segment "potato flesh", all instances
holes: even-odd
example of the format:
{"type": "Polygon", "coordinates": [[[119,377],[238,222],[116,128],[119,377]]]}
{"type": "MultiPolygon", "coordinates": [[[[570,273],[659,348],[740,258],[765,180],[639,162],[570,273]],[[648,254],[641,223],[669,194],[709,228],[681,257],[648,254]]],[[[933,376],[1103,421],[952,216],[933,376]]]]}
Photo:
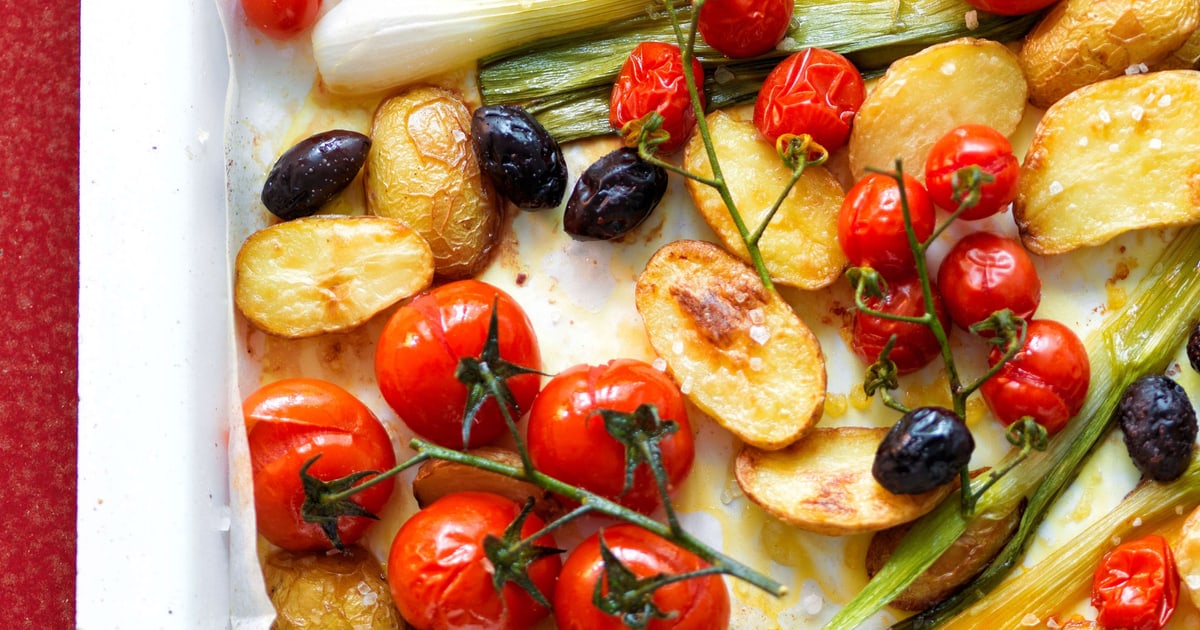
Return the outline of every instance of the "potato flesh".
{"type": "MultiPolygon", "coordinates": [[[[839,278],[848,261],[837,243],[837,220],[844,194],[836,179],[822,165],[807,168],[770,222],[759,243],[764,262],[774,282],[804,289],[819,289],[829,285],[839,278]]],[[[782,162],[773,146],[762,139],[752,122],[738,120],[721,110],[707,116],[710,133],[721,169],[735,204],[749,230],[753,232],[762,221],[790,179],[791,173],[782,162]]],[[[686,185],[696,207],[727,250],[748,263],[751,259],[726,206],[715,188],[687,178],[686,185]]],[[[684,168],[702,177],[712,178],[712,171],[702,139],[697,133],[686,146],[684,168]]]]}
{"type": "Polygon", "coordinates": [[[1037,254],[1054,254],[1103,243],[1122,233],[1134,229],[1190,224],[1200,221],[1200,127],[1195,124],[1195,104],[1200,97],[1200,72],[1180,70],[1119,77],[1083,88],[1063,99],[1046,112],[1035,133],[1020,174],[1014,216],[1026,247],[1037,254]]]}
{"type": "Polygon", "coordinates": [[[249,237],[240,250],[236,262],[235,303],[251,323],[268,333],[294,338],[348,330],[361,324],[388,306],[429,286],[433,276],[433,258],[428,246],[420,236],[399,220],[376,217],[315,216],[277,224],[259,231],[249,237]]]}
{"type": "Polygon", "coordinates": [[[276,609],[277,617],[273,628],[277,630],[310,629],[339,630],[343,628],[368,628],[374,630],[397,630],[407,627],[397,612],[380,564],[361,547],[349,547],[347,553],[297,553],[278,551],[267,555],[262,564],[268,593],[276,609]]]}
{"type": "Polygon", "coordinates": [[[697,241],[678,241],[663,246],[651,259],[637,281],[636,304],[655,352],[666,361],[668,370],[690,400],[743,441],[765,449],[779,449],[798,439],[821,418],[826,392],[825,361],[816,337],[776,292],[767,291],[754,271],[712,243],[697,241]]]}

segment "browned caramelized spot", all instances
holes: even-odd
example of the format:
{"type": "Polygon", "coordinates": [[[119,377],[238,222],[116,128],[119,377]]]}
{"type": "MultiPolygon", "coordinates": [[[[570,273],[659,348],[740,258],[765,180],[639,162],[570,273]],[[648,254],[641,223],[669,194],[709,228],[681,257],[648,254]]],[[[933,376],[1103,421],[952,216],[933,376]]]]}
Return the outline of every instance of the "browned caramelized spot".
{"type": "Polygon", "coordinates": [[[848,514],[852,512],[851,506],[856,504],[853,497],[848,496],[846,489],[854,485],[856,474],[847,472],[838,474],[829,478],[821,485],[820,494],[806,501],[806,504],[814,506],[827,513],[848,514]]]}
{"type": "Polygon", "coordinates": [[[737,277],[733,282],[718,282],[697,287],[674,284],[668,288],[672,298],[693,321],[701,334],[711,343],[719,347],[729,347],[737,337],[739,332],[746,335],[751,325],[747,312],[766,304],[766,296],[761,284],[748,282],[745,278],[737,277]]]}

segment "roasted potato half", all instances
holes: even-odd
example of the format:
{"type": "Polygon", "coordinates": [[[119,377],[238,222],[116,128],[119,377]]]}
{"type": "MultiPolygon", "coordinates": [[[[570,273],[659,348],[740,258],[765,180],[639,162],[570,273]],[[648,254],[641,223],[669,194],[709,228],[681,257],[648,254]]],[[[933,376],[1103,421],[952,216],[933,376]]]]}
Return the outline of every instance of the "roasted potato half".
{"type": "Polygon", "coordinates": [[[896,159],[901,159],[906,171],[920,178],[929,150],[936,141],[953,128],[968,123],[989,125],[1007,136],[1015,131],[1024,113],[1028,90],[1023,72],[1016,55],[1002,44],[989,40],[963,38],[932,46],[894,62],[868,95],[855,118],[849,143],[849,166],[855,181],[870,168],[893,170],[896,159]]]}
{"type": "Polygon", "coordinates": [[[765,289],[755,271],[713,243],[686,240],[669,243],[655,253],[636,282],[636,305],[653,348],[667,363],[668,371],[679,384],[682,392],[696,405],[745,442],[763,449],[779,449],[797,440],[818,421],[822,413],[826,392],[825,360],[816,337],[777,293],[765,289]]]}
{"type": "MultiPolygon", "coordinates": [[[[775,282],[805,289],[822,289],[839,278],[848,261],[837,243],[838,214],[845,195],[839,183],[822,165],[807,168],[770,222],[759,243],[765,264],[775,282]]],[[[752,122],[738,120],[721,109],[706,117],[721,169],[734,202],[749,230],[756,230],[792,176],[773,146],[762,138],[752,122]]],[[[726,249],[749,263],[750,257],[724,202],[716,189],[688,178],[685,183],[695,205],[726,249]]],[[[703,140],[697,133],[685,148],[684,168],[707,179],[713,175],[703,140]]]]}
{"type": "Polygon", "coordinates": [[[953,482],[922,495],[894,495],[876,482],[871,471],[876,451],[888,428],[846,427],[831,428],[817,427],[797,442],[782,450],[768,451],[748,445],[743,447],[735,461],[735,477],[747,497],[777,518],[801,529],[827,535],[842,535],[883,530],[911,521],[928,512],[958,486],[953,482]]]}
{"type": "Polygon", "coordinates": [[[380,563],[361,547],[350,546],[345,553],[299,553],[276,551],[267,555],[262,564],[268,594],[278,614],[272,628],[276,630],[310,629],[327,630],[340,630],[344,628],[369,628],[373,630],[399,630],[408,627],[400,616],[394,604],[380,563]]]}
{"type": "Polygon", "coordinates": [[[485,266],[497,238],[501,214],[498,196],[481,170],[470,136],[470,111],[454,94],[440,88],[417,87],[383,101],[376,110],[371,129],[372,144],[365,167],[365,185],[368,210],[372,214],[400,219],[417,231],[429,244],[434,257],[438,281],[471,277],[485,266]]]}
{"type": "Polygon", "coordinates": [[[1021,170],[1013,213],[1026,248],[1038,254],[1056,254],[1103,243],[1128,230],[1200,223],[1200,125],[1196,125],[1195,104],[1200,101],[1200,71],[1178,70],[1118,77],[1081,88],[1047,110],[1034,135],[1021,170]]]}
{"type": "MultiPolygon", "coordinates": [[[[553,494],[531,483],[515,479],[468,465],[446,460],[434,459],[422,463],[413,481],[413,494],[419,506],[424,507],[445,495],[463,491],[477,491],[498,494],[523,505],[528,498],[535,499],[534,512],[546,520],[551,520],[562,513],[562,504],[553,494]]],[[[522,464],[519,454],[512,450],[496,447],[483,447],[469,451],[474,455],[519,468],[522,464]]]]}
{"type": "Polygon", "coordinates": [[[1182,585],[1193,603],[1200,607],[1200,506],[1191,512],[1182,525],[1178,540],[1172,547],[1182,585]]]}
{"type": "Polygon", "coordinates": [[[1128,69],[1142,64],[1153,66],[1164,60],[1183,45],[1200,24],[1200,0],[1064,0],[1053,7],[1026,38],[1019,54],[1029,85],[1031,104],[1044,109],[1076,89],[1106,79],[1124,75],[1128,69]]]}
{"type": "Polygon", "coordinates": [[[314,216],[276,224],[252,234],[241,247],[236,260],[235,303],[246,318],[257,327],[274,335],[297,338],[353,329],[387,307],[428,287],[433,278],[433,257],[428,245],[416,232],[398,220],[380,217],[314,216]]]}

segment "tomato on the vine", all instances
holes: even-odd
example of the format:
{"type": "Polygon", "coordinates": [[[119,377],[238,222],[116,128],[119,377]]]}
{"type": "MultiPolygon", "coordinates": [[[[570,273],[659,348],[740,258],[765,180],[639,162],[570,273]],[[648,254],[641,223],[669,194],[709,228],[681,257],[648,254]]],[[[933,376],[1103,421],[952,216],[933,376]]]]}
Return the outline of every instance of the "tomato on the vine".
{"type": "MultiPolygon", "coordinates": [[[[611,126],[619,131],[628,123],[639,119],[655,110],[663,117],[662,128],[670,137],[657,148],[662,153],[672,153],[683,147],[697,122],[684,75],[682,55],[677,45],[660,42],[642,42],[635,47],[621,68],[611,93],[609,118],[611,126]]],[[[697,85],[698,97],[703,105],[703,69],[699,61],[692,57],[692,69],[697,85]]]]}
{"type": "Polygon", "coordinates": [[[741,58],[757,56],[773,49],[786,35],[794,10],[794,2],[790,0],[708,0],[703,4],[698,17],[697,28],[706,43],[729,58],[741,58]]]}
{"type": "MultiPolygon", "coordinates": [[[[893,320],[855,311],[851,334],[851,349],[867,364],[875,363],[891,337],[897,336],[888,357],[893,361],[899,374],[906,374],[920,369],[940,355],[941,347],[930,327],[920,324],[893,320]]],[[[923,290],[919,278],[911,277],[903,280],[889,281],[883,297],[867,296],[864,300],[865,305],[874,310],[892,315],[911,317],[920,317],[926,313],[923,290]]],[[[936,284],[931,283],[935,315],[945,331],[949,333],[949,320],[936,284]]]]}
{"type": "MultiPolygon", "coordinates": [[[[490,493],[467,491],[446,495],[419,511],[403,524],[396,534],[389,552],[387,568],[389,586],[396,605],[405,620],[419,630],[523,630],[531,627],[549,614],[549,610],[538,604],[530,594],[514,583],[505,584],[500,596],[492,585],[493,568],[485,553],[483,541],[489,535],[500,538],[520,513],[520,507],[510,499],[490,493]]],[[[528,576],[547,601],[553,601],[556,580],[562,564],[557,555],[539,558],[529,565],[528,576]]],[[[531,513],[521,527],[521,537],[528,537],[542,529],[545,523],[531,513]]],[[[555,541],[547,533],[536,540],[538,546],[555,547],[555,541]]]]}
{"type": "Polygon", "coordinates": [[[1121,628],[1129,630],[1158,630],[1165,626],[1175,611],[1178,598],[1179,578],[1171,548],[1162,536],[1151,534],[1139,539],[1123,543],[1106,553],[1096,568],[1093,577],[1091,603],[1098,611],[1097,621],[1105,628],[1121,628]]]}
{"type": "MultiPolygon", "coordinates": [[[[417,434],[445,447],[463,448],[462,427],[469,389],[454,376],[461,358],[479,356],[486,341],[494,300],[497,308],[499,352],[503,360],[533,370],[541,370],[540,350],[531,322],[522,308],[509,294],[490,284],[471,279],[444,284],[414,298],[392,315],[380,336],[375,355],[376,378],[384,398],[403,422],[417,434]]],[[[506,431],[504,418],[495,400],[489,398],[472,421],[469,446],[489,444],[506,431]]],[[[521,374],[507,380],[518,409],[517,416],[529,409],[540,385],[539,374],[521,374]]]]}
{"type": "Polygon", "coordinates": [[[693,437],[683,396],[669,377],[649,364],[634,359],[617,359],[600,366],[578,365],[559,373],[546,384],[533,403],[527,427],[527,444],[534,466],[548,475],[598,494],[644,513],[652,512],[661,502],[657,487],[648,464],[638,465],[631,490],[622,495],[625,482],[626,458],[625,446],[609,433],[599,412],[604,409],[632,414],[642,404],[654,405],[661,420],[674,422],[678,429],[659,442],[669,488],[673,488],[684,480],[691,468],[694,457],[693,437]],[[586,457],[587,465],[580,465],[581,457],[586,457]]]}
{"type": "MultiPolygon", "coordinates": [[[[602,592],[608,594],[608,583],[599,544],[600,534],[611,552],[638,578],[647,578],[659,574],[678,574],[696,571],[709,566],[699,557],[652,533],[630,524],[623,524],[606,528],[585,540],[571,552],[564,564],[553,602],[558,630],[623,630],[627,626],[616,616],[605,613],[593,604],[593,597],[598,581],[602,584],[602,592]]],[[[729,627],[731,611],[729,596],[723,579],[715,574],[676,582],[657,588],[652,599],[657,609],[671,616],[652,620],[647,626],[647,630],[724,630],[729,627]]]]}
{"type": "MultiPolygon", "coordinates": [[[[838,225],[838,242],[852,266],[872,268],[889,280],[911,277],[916,274],[915,258],[907,236],[899,187],[893,176],[880,173],[868,173],[854,184],[848,192],[840,209],[838,225]]],[[[923,242],[931,236],[936,226],[936,212],[923,186],[912,176],[904,174],[904,193],[917,242],[923,242]]]]}
{"type": "Polygon", "coordinates": [[[756,100],[753,117],[754,123],[761,134],[773,144],[783,134],[807,134],[828,151],[832,152],[846,143],[853,120],[865,98],[865,83],[857,68],[842,55],[822,48],[809,48],[791,55],[774,68],[765,78],[756,100]]]}
{"type": "MultiPolygon", "coordinates": [[[[394,467],[396,460],[391,441],[384,427],[366,405],[338,385],[317,379],[294,378],[281,380],[262,386],[244,400],[243,409],[252,469],[257,529],[272,544],[293,551],[330,549],[334,546],[318,524],[305,521],[300,512],[306,498],[299,470],[312,458],[319,456],[306,473],[323,481],[330,481],[365,471],[385,471],[394,467]]],[[[373,514],[382,509],[392,492],[394,481],[390,479],[351,496],[352,501],[373,514]]],[[[338,517],[337,531],[342,543],[349,544],[360,538],[373,520],[359,515],[338,517]]]]}
{"type": "Polygon", "coordinates": [[[242,7],[250,24],[274,39],[284,39],[294,36],[310,27],[316,21],[321,5],[321,0],[241,0],[242,7]]]}
{"type": "Polygon", "coordinates": [[[925,164],[925,183],[930,197],[936,205],[950,212],[957,210],[960,204],[954,200],[954,174],[961,169],[976,165],[994,180],[981,185],[979,201],[975,205],[963,211],[958,217],[967,220],[977,220],[996,214],[1008,206],[1016,197],[1020,164],[1007,137],[989,126],[977,124],[968,124],[954,128],[937,141],[931,148],[925,164]]]}
{"type": "MultiPolygon", "coordinates": [[[[1081,409],[1090,383],[1090,364],[1084,344],[1071,329],[1054,320],[1034,319],[1028,323],[1025,343],[1015,356],[981,386],[980,391],[992,414],[1006,427],[1028,415],[1044,426],[1049,434],[1054,435],[1081,409]]],[[[1003,349],[995,346],[989,354],[989,365],[995,365],[1003,355],[1003,349]]]]}
{"type": "Polygon", "coordinates": [[[978,9],[998,15],[1010,16],[1021,15],[1035,12],[1054,4],[1059,0],[966,0],[968,4],[978,9]]]}
{"type": "Polygon", "coordinates": [[[937,278],[948,313],[952,321],[964,329],[987,318],[994,312],[1008,308],[1018,317],[1028,320],[1032,317],[1040,303],[1041,281],[1029,255],[1019,242],[990,232],[975,232],[959,240],[944,257],[937,278]]]}

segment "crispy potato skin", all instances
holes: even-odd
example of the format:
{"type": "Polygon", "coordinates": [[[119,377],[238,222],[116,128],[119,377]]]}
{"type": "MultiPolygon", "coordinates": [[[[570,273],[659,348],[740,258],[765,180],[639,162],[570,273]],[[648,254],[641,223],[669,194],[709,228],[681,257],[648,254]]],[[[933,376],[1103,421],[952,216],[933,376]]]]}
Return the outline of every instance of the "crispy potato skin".
{"type": "Polygon", "coordinates": [[[1029,83],[1031,104],[1044,109],[1076,89],[1098,81],[1123,75],[1127,68],[1142,63],[1152,66],[1164,60],[1185,43],[1200,23],[1200,0],[1065,0],[1055,5],[1026,38],[1019,55],[1029,83]]]}
{"type": "Polygon", "coordinates": [[[395,607],[381,566],[363,547],[351,546],[346,553],[297,553],[277,551],[266,556],[262,565],[268,593],[277,612],[277,619],[272,627],[278,630],[306,629],[335,630],[348,627],[396,630],[408,627],[401,618],[395,607]]]}
{"type": "Polygon", "coordinates": [[[438,281],[471,277],[487,264],[498,235],[501,213],[498,196],[481,170],[470,138],[470,111],[454,94],[440,88],[417,87],[387,99],[379,105],[372,123],[372,146],[367,159],[364,178],[368,209],[372,214],[402,219],[425,238],[433,251],[438,281]]]}

